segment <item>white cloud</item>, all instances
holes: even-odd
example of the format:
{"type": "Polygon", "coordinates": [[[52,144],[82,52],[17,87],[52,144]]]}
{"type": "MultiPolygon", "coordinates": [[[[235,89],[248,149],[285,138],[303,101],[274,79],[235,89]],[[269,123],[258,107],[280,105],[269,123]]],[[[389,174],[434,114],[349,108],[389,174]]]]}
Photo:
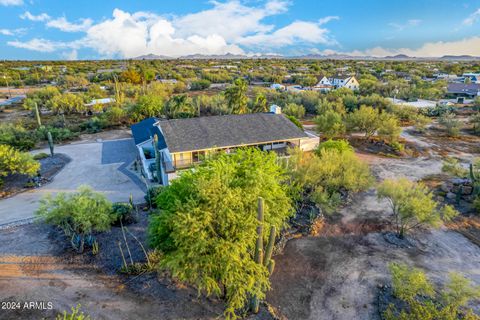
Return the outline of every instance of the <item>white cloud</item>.
{"type": "Polygon", "coordinates": [[[46,21],[50,19],[50,17],[48,14],[44,13],[42,13],[38,15],[34,15],[32,14],[28,11],[27,10],[24,14],[20,15],[20,18],[25,20],[38,21],[46,21]]]}
{"type": "Polygon", "coordinates": [[[20,35],[25,33],[26,29],[24,28],[19,28],[17,29],[0,29],[0,34],[2,35],[9,36],[20,35]]]}
{"type": "Polygon", "coordinates": [[[16,6],[21,5],[23,4],[23,0],[0,0],[0,5],[7,6],[16,6]]]}
{"type": "Polygon", "coordinates": [[[480,8],[479,8],[471,14],[465,19],[463,20],[462,24],[465,25],[470,26],[472,25],[480,19],[480,8]]]}
{"type": "MultiPolygon", "coordinates": [[[[377,57],[392,56],[400,54],[404,54],[413,57],[440,57],[446,55],[463,55],[480,56],[480,37],[475,37],[467,38],[455,41],[443,42],[445,41],[431,42],[425,43],[420,47],[415,49],[409,48],[400,48],[394,49],[390,48],[376,47],[364,50],[357,50],[350,52],[341,52],[341,54],[346,54],[356,56],[372,56],[377,57]]],[[[328,54],[336,53],[340,53],[331,51],[328,54]]]]}
{"type": "Polygon", "coordinates": [[[286,0],[270,0],[259,6],[247,6],[244,1],[233,0],[224,2],[212,1],[209,9],[181,16],[162,16],[148,12],[140,12],[130,13],[117,8],[113,12],[112,17],[95,24],[89,19],[83,19],[76,23],[68,22],[66,18],[53,19],[46,14],[35,16],[28,12],[22,14],[23,19],[46,22],[46,26],[56,28],[66,32],[85,32],[82,38],[70,43],[59,42],[43,39],[33,39],[27,42],[11,41],[9,45],[27,49],[48,52],[65,49],[91,48],[104,57],[123,57],[128,58],[151,53],[175,57],[192,54],[239,54],[267,49],[269,53],[276,49],[296,43],[315,44],[334,44],[335,42],[329,35],[329,30],[321,25],[339,18],[335,16],[329,16],[314,22],[298,20],[280,28],[264,22],[265,18],[287,12],[290,2],[286,0]]]}
{"type": "Polygon", "coordinates": [[[77,49],[83,46],[83,44],[81,40],[74,41],[70,42],[52,41],[47,39],[39,38],[35,38],[25,42],[17,41],[11,41],[7,42],[7,44],[14,47],[21,48],[34,51],[43,52],[54,52],[58,50],[65,49],[77,49]]]}
{"type": "Polygon", "coordinates": [[[408,28],[417,26],[423,21],[419,19],[411,19],[409,20],[408,20],[404,23],[389,23],[388,25],[394,28],[398,31],[402,31],[408,28]]]}
{"type": "Polygon", "coordinates": [[[90,26],[92,25],[93,21],[90,19],[80,19],[80,23],[77,24],[69,22],[65,17],[59,17],[61,18],[54,19],[47,22],[46,25],[47,27],[56,28],[62,31],[67,32],[74,32],[87,31],[90,26]]]}

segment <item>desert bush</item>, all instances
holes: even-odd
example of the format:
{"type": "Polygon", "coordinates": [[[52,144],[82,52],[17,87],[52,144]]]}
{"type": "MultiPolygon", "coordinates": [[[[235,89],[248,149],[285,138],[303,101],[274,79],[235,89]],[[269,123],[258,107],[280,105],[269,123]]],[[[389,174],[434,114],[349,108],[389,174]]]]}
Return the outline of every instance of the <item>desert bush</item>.
{"type": "Polygon", "coordinates": [[[78,137],[79,133],[72,131],[71,130],[67,128],[48,126],[42,126],[42,127],[36,130],[37,137],[42,140],[48,141],[48,135],[47,137],[48,132],[50,132],[52,136],[54,142],[57,143],[74,139],[74,138],[78,137]]]}
{"type": "Polygon", "coordinates": [[[34,160],[41,160],[49,157],[49,154],[42,152],[41,153],[35,154],[33,157],[34,160]]]}
{"type": "Polygon", "coordinates": [[[211,83],[209,80],[205,79],[200,79],[196,81],[192,81],[190,85],[190,90],[204,90],[210,87],[211,83]]]}
{"type": "Polygon", "coordinates": [[[461,164],[458,159],[451,157],[447,157],[442,163],[442,172],[444,172],[452,176],[457,177],[466,177],[468,171],[464,168],[461,165],[461,164]]]}
{"type": "Polygon", "coordinates": [[[431,118],[428,117],[421,114],[417,114],[413,119],[413,123],[414,127],[418,132],[423,133],[426,131],[426,126],[432,122],[431,118]]]}
{"type": "Polygon", "coordinates": [[[439,119],[439,124],[445,128],[447,135],[451,137],[455,137],[459,135],[462,123],[457,119],[456,118],[454,113],[450,112],[445,112],[447,113],[442,114],[439,119]]]}
{"type": "Polygon", "coordinates": [[[400,178],[398,179],[386,179],[377,187],[378,197],[387,199],[392,209],[392,220],[396,228],[399,237],[403,238],[405,234],[412,230],[426,225],[434,227],[439,227],[443,221],[449,221],[459,213],[451,206],[446,205],[439,209],[437,204],[433,199],[433,194],[423,183],[416,183],[406,178],[400,178]]]}
{"type": "Polygon", "coordinates": [[[2,178],[10,174],[25,174],[31,176],[35,176],[40,169],[40,164],[36,161],[33,158],[29,153],[19,151],[10,146],[6,145],[0,144],[0,184],[2,184],[2,178]]]}
{"type": "Polygon", "coordinates": [[[84,130],[89,133],[94,133],[101,132],[108,125],[108,121],[102,117],[98,117],[94,116],[81,124],[80,127],[83,131],[84,130]]]}
{"type": "Polygon", "coordinates": [[[316,156],[321,156],[322,149],[323,150],[335,150],[340,153],[347,152],[353,152],[354,150],[347,140],[342,139],[338,140],[331,140],[330,138],[330,140],[320,143],[318,147],[315,151],[316,156]]]}
{"type": "Polygon", "coordinates": [[[156,199],[159,194],[164,191],[164,186],[155,186],[148,188],[148,189],[145,196],[144,195],[145,200],[151,207],[156,208],[156,199]]]}
{"type": "Polygon", "coordinates": [[[367,189],[371,184],[373,180],[368,165],[360,160],[353,152],[340,152],[334,148],[324,148],[315,155],[309,153],[305,153],[297,149],[290,150],[291,156],[287,164],[287,170],[290,176],[290,185],[297,190],[303,190],[304,193],[321,208],[328,213],[332,212],[338,204],[341,197],[341,193],[345,191],[356,192],[367,189]]]}
{"type": "Polygon", "coordinates": [[[365,133],[365,139],[373,136],[380,125],[379,113],[378,110],[368,106],[362,105],[360,108],[349,114],[346,119],[347,125],[349,131],[358,130],[365,133]]]}
{"type": "Polygon", "coordinates": [[[93,233],[108,230],[117,217],[112,210],[112,205],[103,194],[93,191],[90,187],[83,185],[74,193],[59,193],[54,197],[50,195],[45,196],[40,202],[40,207],[35,213],[38,220],[43,220],[47,223],[61,228],[67,237],[69,237],[73,248],[79,252],[83,252],[85,244],[92,245],[94,240],[93,233]]]}
{"type": "Polygon", "coordinates": [[[79,304],[75,307],[71,307],[71,312],[64,311],[63,313],[59,314],[56,316],[55,320],[91,320],[90,316],[86,315],[82,312],[80,310],[81,305],[79,304]]]}
{"type": "Polygon", "coordinates": [[[134,209],[132,205],[132,204],[125,202],[117,202],[112,204],[112,211],[115,216],[115,220],[114,223],[118,224],[122,223],[123,224],[128,224],[132,223],[136,221],[136,219],[134,215],[134,209]]]}
{"type": "Polygon", "coordinates": [[[0,123],[0,144],[8,145],[22,151],[27,151],[33,148],[38,141],[38,139],[36,135],[19,125],[15,125],[10,123],[0,123]]]}
{"type": "Polygon", "coordinates": [[[402,320],[415,319],[422,320],[479,319],[472,309],[467,308],[468,304],[480,300],[480,286],[474,286],[470,280],[457,273],[450,273],[449,278],[449,282],[441,289],[435,287],[422,270],[403,264],[391,263],[389,267],[392,277],[393,296],[400,302],[395,304],[391,303],[383,315],[386,320],[402,320]]]}

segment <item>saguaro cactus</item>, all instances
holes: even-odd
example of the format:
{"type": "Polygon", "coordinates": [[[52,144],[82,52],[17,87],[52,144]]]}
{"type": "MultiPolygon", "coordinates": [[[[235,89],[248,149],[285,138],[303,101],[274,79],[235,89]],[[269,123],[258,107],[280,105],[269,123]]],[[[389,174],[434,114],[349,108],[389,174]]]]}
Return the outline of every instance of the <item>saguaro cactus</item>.
{"type": "Polygon", "coordinates": [[[39,108],[38,110],[38,105],[35,101],[34,107],[35,105],[35,114],[37,122],[39,129],[42,125],[40,115],[39,108]]]}
{"type": "Polygon", "coordinates": [[[51,156],[53,157],[54,155],[54,144],[51,132],[49,131],[48,130],[47,135],[48,143],[50,151],[51,156]]]}
{"type": "MultiPolygon", "coordinates": [[[[272,274],[274,269],[275,263],[271,258],[273,251],[276,235],[276,227],[271,225],[270,232],[268,241],[264,251],[263,244],[263,233],[264,211],[264,199],[260,197],[258,199],[258,207],[257,218],[258,222],[257,231],[257,237],[255,249],[254,259],[256,263],[261,264],[267,268],[270,274],[272,274]]],[[[258,313],[259,309],[259,300],[257,296],[253,296],[251,302],[251,309],[253,313],[258,313]]]]}

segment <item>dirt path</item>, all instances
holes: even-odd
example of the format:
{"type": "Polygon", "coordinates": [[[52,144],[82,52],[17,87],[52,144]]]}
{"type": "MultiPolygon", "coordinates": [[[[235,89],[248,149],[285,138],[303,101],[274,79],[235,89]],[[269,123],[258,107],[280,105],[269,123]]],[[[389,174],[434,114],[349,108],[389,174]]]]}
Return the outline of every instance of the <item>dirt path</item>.
{"type": "MultiPolygon", "coordinates": [[[[388,203],[377,199],[376,193],[373,189],[356,195],[351,203],[340,210],[333,224],[326,223],[318,236],[298,238],[289,241],[282,255],[275,257],[277,267],[272,277],[272,289],[268,295],[268,301],[289,319],[338,320],[349,319],[379,319],[376,301],[378,286],[389,282],[388,263],[401,261],[424,269],[432,280],[438,283],[444,283],[450,271],[460,272],[480,286],[480,248],[459,233],[446,229],[420,232],[417,236],[418,248],[400,248],[386,242],[381,232],[390,228],[387,219],[389,212],[388,203]]],[[[393,177],[405,176],[416,181],[427,176],[440,173],[442,164],[440,156],[433,152],[430,157],[414,159],[395,159],[381,158],[370,155],[360,155],[371,164],[374,175],[380,180],[393,177]]],[[[479,312],[480,306],[476,305],[474,308],[479,312]]]]}

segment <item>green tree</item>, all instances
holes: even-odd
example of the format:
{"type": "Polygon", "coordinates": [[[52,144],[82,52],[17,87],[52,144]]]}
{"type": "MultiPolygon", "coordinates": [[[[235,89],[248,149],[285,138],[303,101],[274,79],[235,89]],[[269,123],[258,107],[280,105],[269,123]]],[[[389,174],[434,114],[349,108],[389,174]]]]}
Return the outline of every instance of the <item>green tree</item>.
{"type": "Polygon", "coordinates": [[[258,93],[255,98],[255,100],[252,107],[252,112],[266,112],[268,111],[267,100],[266,96],[262,93],[258,93]]]}
{"type": "Polygon", "coordinates": [[[164,111],[165,115],[169,118],[186,118],[195,116],[195,109],[191,98],[184,94],[180,95],[176,95],[169,99],[165,106],[165,110],[164,111]]]}
{"type": "MultiPolygon", "coordinates": [[[[287,195],[287,186],[283,184],[285,177],[274,153],[266,153],[254,148],[238,149],[234,154],[220,154],[208,159],[193,170],[185,171],[157,196],[156,202],[160,212],[152,216],[148,231],[150,246],[160,249],[164,254],[161,264],[173,273],[174,277],[194,285],[200,292],[225,297],[227,303],[226,318],[236,318],[236,312],[245,306],[249,297],[256,296],[260,299],[265,298],[265,292],[269,287],[269,274],[266,266],[256,263],[252,257],[256,243],[257,213],[257,197],[263,197],[265,204],[263,228],[268,231],[272,225],[281,230],[285,225],[286,221],[293,213],[291,200],[287,195]]],[[[265,233],[265,243],[269,236],[265,233]]]]}
{"type": "Polygon", "coordinates": [[[85,243],[91,237],[93,232],[99,232],[109,230],[112,223],[116,221],[117,217],[112,210],[112,205],[103,194],[95,192],[88,186],[82,186],[74,193],[59,193],[54,197],[50,195],[45,196],[40,202],[40,207],[35,213],[38,219],[59,227],[63,230],[66,236],[69,237],[73,248],[79,252],[83,252],[85,243]]]}
{"type": "Polygon", "coordinates": [[[137,102],[137,103],[131,106],[128,112],[129,113],[129,117],[132,121],[137,122],[150,117],[160,116],[164,110],[164,102],[162,97],[153,94],[149,94],[140,97],[137,102]]]}
{"type": "Polygon", "coordinates": [[[346,119],[349,130],[358,130],[364,132],[366,139],[374,135],[380,124],[379,114],[377,110],[371,107],[363,105],[352,113],[348,114],[346,119]]]}
{"type": "Polygon", "coordinates": [[[304,118],[305,114],[305,108],[302,106],[294,103],[290,103],[286,105],[287,106],[283,109],[283,113],[284,113],[288,115],[296,117],[297,119],[301,119],[304,118]]]}
{"type": "Polygon", "coordinates": [[[21,152],[8,145],[0,144],[0,185],[2,182],[1,178],[6,176],[10,174],[25,174],[31,176],[36,175],[40,168],[40,164],[36,161],[33,158],[29,153],[25,152],[21,152]]]}
{"type": "Polygon", "coordinates": [[[333,150],[331,149],[338,151],[339,153],[348,152],[353,152],[354,150],[347,140],[342,139],[338,140],[333,140],[329,139],[328,141],[325,141],[319,144],[318,148],[314,151],[317,156],[321,156],[322,149],[323,150],[333,150]]]}
{"type": "Polygon", "coordinates": [[[439,227],[443,221],[448,221],[458,214],[451,206],[446,205],[440,211],[437,204],[433,199],[433,195],[430,191],[424,184],[413,182],[406,178],[401,178],[397,179],[385,179],[377,188],[378,197],[387,199],[392,210],[393,216],[393,221],[396,227],[399,238],[403,238],[405,234],[413,229],[426,225],[435,227],[439,227]]]}
{"type": "Polygon", "coordinates": [[[332,110],[328,110],[323,114],[317,116],[314,120],[316,127],[317,132],[322,133],[326,137],[330,139],[339,136],[343,135],[346,131],[346,127],[344,123],[342,115],[332,110]]]}
{"type": "Polygon", "coordinates": [[[398,142],[398,139],[403,129],[399,125],[398,120],[395,116],[387,113],[382,113],[379,118],[378,135],[382,138],[389,143],[394,143],[398,142]]]}
{"type": "Polygon", "coordinates": [[[227,105],[231,112],[235,114],[244,114],[248,112],[248,98],[246,94],[248,89],[248,84],[244,79],[238,78],[234,81],[233,85],[227,88],[224,93],[226,99],[227,105]]]}
{"type": "Polygon", "coordinates": [[[84,101],[80,95],[69,93],[65,93],[63,94],[54,96],[47,104],[47,107],[56,113],[65,113],[65,114],[86,112],[87,108],[85,105],[84,101]]]}

